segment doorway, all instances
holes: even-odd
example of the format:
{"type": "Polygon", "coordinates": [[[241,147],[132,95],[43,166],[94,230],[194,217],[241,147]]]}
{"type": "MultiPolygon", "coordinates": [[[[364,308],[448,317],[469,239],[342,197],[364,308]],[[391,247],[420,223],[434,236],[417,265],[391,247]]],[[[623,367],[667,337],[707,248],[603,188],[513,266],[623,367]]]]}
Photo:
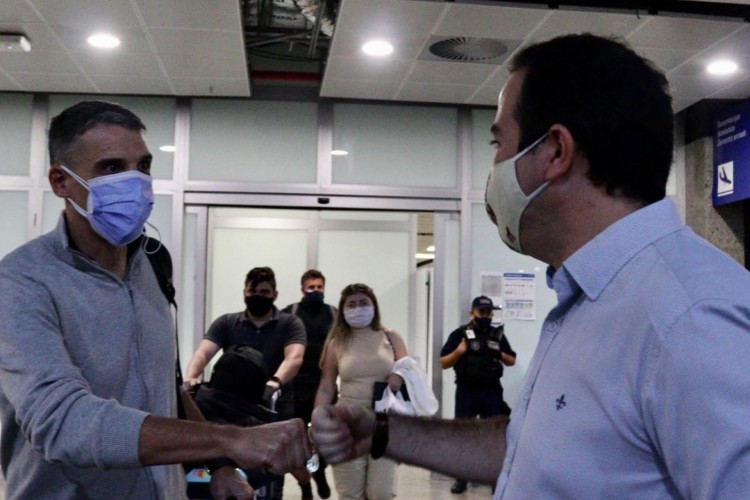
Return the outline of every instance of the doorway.
{"type": "MultiPolygon", "coordinates": [[[[342,289],[350,283],[362,282],[372,287],[378,298],[384,325],[399,331],[406,341],[412,357],[418,359],[432,381],[436,396],[441,397],[443,379],[436,355],[443,343],[443,325],[446,321],[445,290],[458,291],[457,281],[445,286],[446,279],[457,280],[457,274],[444,272],[449,261],[454,269],[458,268],[458,214],[421,211],[300,208],[203,206],[192,205],[186,208],[184,220],[183,269],[183,304],[180,321],[184,326],[180,341],[180,359],[185,367],[210,323],[222,314],[244,309],[242,292],[246,271],[257,266],[269,266],[275,270],[279,295],[275,305],[281,308],[300,299],[300,275],[309,268],[320,269],[326,277],[326,302],[336,306],[342,289]],[[422,255],[430,244],[435,244],[434,260],[422,255]]],[[[457,304],[457,298],[448,297],[448,303],[457,304]]],[[[448,321],[453,321],[453,315],[448,313],[448,321]]],[[[210,373],[210,363],[204,376],[210,373]]]]}

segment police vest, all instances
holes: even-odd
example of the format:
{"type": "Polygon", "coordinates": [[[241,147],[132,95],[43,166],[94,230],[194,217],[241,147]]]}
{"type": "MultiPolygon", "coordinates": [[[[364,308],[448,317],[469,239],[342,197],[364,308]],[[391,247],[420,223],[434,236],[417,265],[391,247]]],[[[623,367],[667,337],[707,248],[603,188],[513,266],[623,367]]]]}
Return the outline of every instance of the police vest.
{"type": "Polygon", "coordinates": [[[503,335],[503,326],[491,328],[486,332],[479,332],[473,329],[473,325],[469,324],[464,328],[464,337],[467,343],[467,350],[455,365],[456,379],[457,383],[479,386],[491,386],[499,384],[499,380],[503,373],[503,365],[501,359],[501,345],[500,341],[503,335]]]}

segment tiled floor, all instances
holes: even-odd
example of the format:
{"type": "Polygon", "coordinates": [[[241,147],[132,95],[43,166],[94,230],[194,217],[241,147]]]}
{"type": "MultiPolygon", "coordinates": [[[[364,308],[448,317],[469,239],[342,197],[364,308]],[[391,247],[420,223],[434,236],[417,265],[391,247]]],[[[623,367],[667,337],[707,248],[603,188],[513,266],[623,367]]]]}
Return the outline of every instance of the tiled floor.
{"type": "MultiPolygon", "coordinates": [[[[454,480],[422,469],[401,464],[398,468],[397,479],[397,498],[405,500],[488,500],[492,498],[491,487],[482,485],[470,485],[465,493],[456,495],[449,492],[454,480]]],[[[284,500],[301,500],[300,489],[291,475],[286,475],[284,494],[284,500]]],[[[333,490],[333,483],[331,477],[330,469],[326,469],[327,475],[333,490]]],[[[331,496],[331,500],[339,500],[334,490],[331,496]]],[[[319,498],[316,493],[315,499],[319,498]]]]}
{"type": "MultiPolygon", "coordinates": [[[[425,470],[405,465],[400,465],[397,474],[397,498],[405,500],[487,500],[492,498],[490,486],[470,485],[465,493],[458,495],[451,494],[449,490],[454,480],[425,470]]],[[[287,475],[284,491],[284,500],[301,500],[300,489],[291,475],[287,475]]],[[[0,500],[5,500],[4,490],[5,484],[4,480],[0,475],[0,500]]],[[[333,483],[331,478],[330,469],[327,469],[327,476],[333,489],[333,483]]],[[[339,500],[334,490],[330,500],[339,500]]]]}

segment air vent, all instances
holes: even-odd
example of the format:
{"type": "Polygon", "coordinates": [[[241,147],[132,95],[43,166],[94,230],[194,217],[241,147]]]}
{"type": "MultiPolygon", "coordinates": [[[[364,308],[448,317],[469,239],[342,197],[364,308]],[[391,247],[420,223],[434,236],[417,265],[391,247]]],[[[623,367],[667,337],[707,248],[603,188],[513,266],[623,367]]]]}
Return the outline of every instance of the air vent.
{"type": "Polygon", "coordinates": [[[429,41],[427,47],[423,50],[418,59],[423,60],[464,62],[468,63],[501,64],[516,47],[520,44],[520,40],[507,40],[458,36],[446,38],[433,36],[429,41]]]}

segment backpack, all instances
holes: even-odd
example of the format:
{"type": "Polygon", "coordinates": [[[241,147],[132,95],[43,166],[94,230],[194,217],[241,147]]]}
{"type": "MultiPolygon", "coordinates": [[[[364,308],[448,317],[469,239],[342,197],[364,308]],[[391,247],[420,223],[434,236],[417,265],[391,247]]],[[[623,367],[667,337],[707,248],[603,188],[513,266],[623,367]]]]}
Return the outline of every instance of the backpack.
{"type": "MultiPolygon", "coordinates": [[[[152,267],[158,283],[161,290],[170,305],[174,307],[175,311],[175,333],[177,350],[177,354],[175,364],[175,375],[177,387],[177,394],[180,394],[181,389],[183,382],[179,357],[179,340],[177,322],[177,304],[175,300],[176,291],[172,281],[173,271],[173,266],[171,256],[165,245],[158,240],[148,236],[144,236],[143,250],[147,257],[152,267]]],[[[178,416],[181,420],[186,418],[186,413],[183,402],[181,397],[177,397],[177,404],[178,416]]]]}

